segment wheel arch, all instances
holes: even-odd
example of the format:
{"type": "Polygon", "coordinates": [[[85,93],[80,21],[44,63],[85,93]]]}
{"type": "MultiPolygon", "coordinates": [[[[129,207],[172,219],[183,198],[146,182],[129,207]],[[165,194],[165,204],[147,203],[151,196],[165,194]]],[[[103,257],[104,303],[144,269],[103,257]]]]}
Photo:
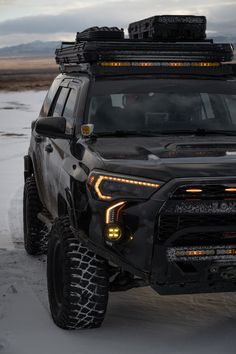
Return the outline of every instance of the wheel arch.
{"type": "Polygon", "coordinates": [[[34,175],[33,161],[32,160],[30,156],[29,155],[25,155],[24,158],[24,180],[26,181],[27,178],[33,175],[34,175]]]}
{"type": "Polygon", "coordinates": [[[61,194],[58,194],[57,203],[58,213],[58,217],[65,216],[67,216],[69,214],[68,210],[69,206],[67,201],[65,199],[61,194]]]}

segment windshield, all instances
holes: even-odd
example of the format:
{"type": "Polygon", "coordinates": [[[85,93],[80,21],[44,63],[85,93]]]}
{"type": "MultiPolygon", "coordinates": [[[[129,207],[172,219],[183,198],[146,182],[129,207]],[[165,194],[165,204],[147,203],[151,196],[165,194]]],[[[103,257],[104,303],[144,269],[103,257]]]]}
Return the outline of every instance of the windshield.
{"type": "Polygon", "coordinates": [[[90,91],[90,98],[87,113],[87,122],[94,124],[95,133],[105,133],[121,131],[132,132],[153,132],[160,133],[168,132],[195,131],[200,129],[206,131],[227,131],[236,131],[236,80],[191,80],[187,79],[183,80],[178,79],[133,79],[131,80],[106,80],[96,82],[90,91]]]}

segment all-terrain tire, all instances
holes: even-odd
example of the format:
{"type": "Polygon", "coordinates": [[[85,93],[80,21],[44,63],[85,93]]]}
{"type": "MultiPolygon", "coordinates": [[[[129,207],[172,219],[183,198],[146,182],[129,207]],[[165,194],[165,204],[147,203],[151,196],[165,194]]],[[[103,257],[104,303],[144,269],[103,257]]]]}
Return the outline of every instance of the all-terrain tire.
{"type": "Polygon", "coordinates": [[[109,286],[109,279],[106,261],[91,251],[85,246],[81,244],[77,237],[74,236],[70,228],[69,217],[59,217],[55,222],[50,235],[48,246],[47,273],[48,285],[48,293],[50,306],[52,317],[56,325],[64,329],[80,329],[100,327],[104,319],[107,307],[109,286]]]}
{"type": "Polygon", "coordinates": [[[43,207],[41,202],[39,198],[36,184],[35,180],[33,176],[26,178],[24,187],[23,204],[23,215],[24,237],[24,243],[25,249],[29,255],[38,255],[46,253],[47,247],[47,233],[44,225],[37,217],[38,213],[42,211],[43,207]]]}

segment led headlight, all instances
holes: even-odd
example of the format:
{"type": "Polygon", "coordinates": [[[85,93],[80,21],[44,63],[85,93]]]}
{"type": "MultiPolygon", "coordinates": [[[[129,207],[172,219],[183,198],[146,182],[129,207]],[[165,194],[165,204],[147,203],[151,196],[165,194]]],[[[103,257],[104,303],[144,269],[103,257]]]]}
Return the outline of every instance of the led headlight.
{"type": "Polygon", "coordinates": [[[160,188],[162,182],[151,181],[134,177],[118,175],[113,175],[96,172],[92,172],[88,180],[88,185],[92,187],[93,191],[98,199],[105,201],[111,201],[118,198],[135,198],[148,199],[154,192],[160,188]]]}

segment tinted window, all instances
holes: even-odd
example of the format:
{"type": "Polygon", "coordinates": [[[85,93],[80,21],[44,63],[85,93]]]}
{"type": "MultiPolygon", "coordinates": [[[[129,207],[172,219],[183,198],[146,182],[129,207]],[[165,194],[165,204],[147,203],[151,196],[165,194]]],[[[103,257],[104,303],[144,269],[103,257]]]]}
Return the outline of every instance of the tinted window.
{"type": "Polygon", "coordinates": [[[40,114],[40,116],[45,117],[48,115],[50,107],[52,103],[57,91],[61,81],[60,79],[55,79],[50,88],[47,94],[42,107],[40,114]]]}
{"type": "Polygon", "coordinates": [[[74,111],[76,99],[77,91],[73,89],[71,89],[71,90],[68,97],[64,110],[63,115],[63,117],[65,117],[67,121],[67,127],[68,129],[72,129],[73,128],[74,120],[74,111]]]}
{"type": "Polygon", "coordinates": [[[62,116],[63,109],[69,92],[69,88],[62,87],[56,102],[55,105],[55,107],[53,111],[53,117],[58,117],[62,116]]]}
{"type": "Polygon", "coordinates": [[[96,82],[93,88],[90,92],[90,99],[87,112],[87,116],[88,122],[94,124],[96,132],[112,132],[118,130],[166,132],[164,131],[188,130],[204,129],[215,130],[231,130],[236,131],[236,82],[229,81],[193,80],[174,80],[170,79],[162,80],[145,80],[124,80],[104,81],[96,82]]]}
{"type": "Polygon", "coordinates": [[[234,96],[225,96],[226,104],[227,108],[228,107],[231,118],[234,124],[236,125],[236,95],[232,95],[234,96]]]}

